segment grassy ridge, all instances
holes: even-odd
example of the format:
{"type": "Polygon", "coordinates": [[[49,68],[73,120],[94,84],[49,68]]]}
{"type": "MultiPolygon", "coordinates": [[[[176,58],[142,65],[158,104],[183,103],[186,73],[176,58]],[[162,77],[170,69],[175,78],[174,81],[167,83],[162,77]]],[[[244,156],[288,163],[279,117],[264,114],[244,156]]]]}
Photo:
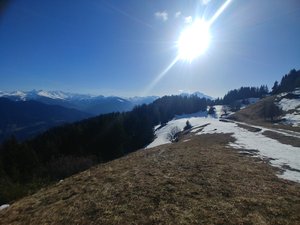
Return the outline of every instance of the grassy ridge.
{"type": "Polygon", "coordinates": [[[132,153],[122,158],[92,168],[38,192],[15,203],[10,207],[0,212],[0,220],[2,224],[300,224],[300,185],[292,182],[282,180],[276,177],[276,170],[260,159],[247,157],[225,146],[232,139],[229,134],[213,134],[215,135],[188,136],[177,143],[160,146],[152,149],[132,153]]]}

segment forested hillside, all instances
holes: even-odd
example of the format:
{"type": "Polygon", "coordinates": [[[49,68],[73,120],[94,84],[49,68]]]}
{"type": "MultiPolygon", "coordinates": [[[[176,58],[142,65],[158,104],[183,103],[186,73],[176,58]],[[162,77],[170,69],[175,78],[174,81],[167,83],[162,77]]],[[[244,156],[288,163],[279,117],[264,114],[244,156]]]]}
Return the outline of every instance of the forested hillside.
{"type": "Polygon", "coordinates": [[[268,87],[266,85],[262,85],[259,87],[241,87],[241,88],[228,91],[227,94],[225,94],[223,98],[216,98],[218,99],[214,100],[214,104],[225,104],[233,106],[236,106],[237,102],[237,101],[242,100],[246,101],[249,98],[261,98],[265,96],[269,93],[268,87]]]}
{"type": "Polygon", "coordinates": [[[290,92],[294,90],[296,89],[294,88],[300,87],[300,70],[292,69],[289,73],[283,76],[280,82],[276,81],[275,82],[272,88],[271,92],[269,92],[267,85],[262,85],[259,87],[243,87],[236,89],[231,90],[226,93],[223,98],[218,98],[213,101],[213,104],[218,105],[226,104],[238,110],[240,107],[240,103],[245,102],[247,102],[247,99],[252,98],[260,98],[264,97],[269,94],[277,94],[285,92],[290,92]]]}
{"type": "Polygon", "coordinates": [[[50,105],[46,104],[36,101],[32,100],[26,101],[13,101],[9,99],[0,97],[0,143],[7,138],[8,138],[13,134],[18,140],[22,140],[33,137],[42,132],[52,127],[81,120],[87,118],[92,116],[87,113],[73,109],[67,108],[57,105],[50,105]]]}
{"type": "Polygon", "coordinates": [[[191,113],[206,110],[208,100],[199,98],[195,96],[188,97],[178,96],[165,96],[148,105],[144,105],[136,107],[130,112],[122,113],[113,113],[99,116],[94,118],[52,129],[33,139],[25,142],[19,143],[13,138],[4,142],[0,149],[0,188],[1,192],[0,199],[0,204],[4,202],[8,202],[55,180],[61,179],[88,168],[96,163],[109,161],[141,148],[150,143],[154,137],[153,126],[165,123],[171,119],[177,114],[191,113]]]}
{"type": "Polygon", "coordinates": [[[283,76],[280,83],[277,82],[279,81],[275,81],[274,85],[272,88],[272,94],[278,94],[280,93],[293,91],[295,88],[300,87],[300,70],[292,69],[289,73],[283,76]]]}

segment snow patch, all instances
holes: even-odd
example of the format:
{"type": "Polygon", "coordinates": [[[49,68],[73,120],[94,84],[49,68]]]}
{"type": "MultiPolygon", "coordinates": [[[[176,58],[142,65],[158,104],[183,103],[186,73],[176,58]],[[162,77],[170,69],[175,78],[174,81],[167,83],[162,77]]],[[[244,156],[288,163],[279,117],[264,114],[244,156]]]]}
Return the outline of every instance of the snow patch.
{"type": "MultiPolygon", "coordinates": [[[[228,144],[236,149],[247,150],[257,150],[258,157],[265,158],[269,158],[271,165],[276,167],[281,168],[286,165],[288,165],[292,168],[300,170],[300,149],[296,147],[289,145],[283,144],[273,139],[267,137],[262,134],[262,131],[258,132],[251,132],[245,129],[239,127],[234,123],[222,123],[219,121],[211,123],[202,130],[199,134],[206,133],[233,133],[233,137],[237,140],[233,143],[228,144]]],[[[280,177],[287,179],[291,179],[297,182],[300,182],[300,173],[286,169],[280,177]],[[293,174],[293,176],[290,175],[293,174]]]]}
{"type": "Polygon", "coordinates": [[[11,205],[7,204],[4,204],[0,206],[0,211],[9,207],[11,205]]]}
{"type": "Polygon", "coordinates": [[[173,120],[169,121],[166,125],[158,129],[160,125],[155,126],[155,135],[156,137],[153,142],[149,144],[146,148],[150,148],[165,144],[171,143],[168,136],[171,132],[171,131],[174,127],[178,127],[179,130],[183,130],[186,124],[186,122],[188,119],[192,126],[196,126],[198,118],[204,117],[208,115],[206,111],[204,112],[199,112],[192,114],[176,115],[173,120]]]}
{"type": "Polygon", "coordinates": [[[294,92],[293,93],[293,94],[298,95],[300,95],[300,88],[296,88],[294,92]]]}
{"type": "Polygon", "coordinates": [[[56,91],[44,91],[40,90],[42,91],[38,91],[37,95],[39,96],[55,99],[59,99],[63,100],[67,98],[68,96],[62,92],[56,91]]]}
{"type": "Polygon", "coordinates": [[[215,110],[215,114],[217,118],[223,117],[221,116],[224,115],[225,112],[224,113],[224,109],[226,111],[229,111],[229,108],[226,106],[220,105],[216,105],[214,106],[215,110]]]}
{"type": "Polygon", "coordinates": [[[278,106],[283,110],[285,111],[294,110],[300,107],[300,99],[290,99],[285,98],[281,99],[278,103],[278,106]]]}
{"type": "MultiPolygon", "coordinates": [[[[238,149],[242,152],[251,150],[255,150],[256,154],[255,157],[266,158],[270,159],[270,164],[283,170],[284,172],[278,176],[278,177],[298,182],[300,182],[300,158],[300,149],[296,147],[278,142],[278,141],[267,137],[262,134],[268,128],[264,128],[257,132],[252,132],[240,127],[235,123],[230,121],[226,122],[219,121],[218,119],[211,117],[206,117],[204,113],[196,113],[196,114],[177,116],[171,121],[170,121],[163,127],[155,131],[156,139],[145,148],[150,148],[164,144],[171,143],[168,139],[168,135],[173,127],[178,127],[181,131],[184,127],[188,119],[198,135],[204,134],[227,133],[231,134],[237,140],[233,143],[230,143],[229,146],[238,149]],[[203,129],[200,131],[196,131],[196,127],[203,129]]],[[[288,133],[275,130],[271,130],[280,133],[284,133],[285,135],[288,133]]]]}
{"type": "Polygon", "coordinates": [[[289,124],[290,124],[295,127],[300,126],[300,113],[297,113],[295,112],[291,114],[287,114],[281,118],[285,119],[284,123],[289,124]]]}
{"type": "Polygon", "coordinates": [[[279,97],[280,101],[277,104],[279,108],[280,108],[286,113],[280,118],[284,119],[284,124],[288,124],[293,126],[296,127],[300,126],[300,89],[296,89],[294,92],[290,93],[283,93],[279,95],[278,94],[277,100],[279,97]]]}

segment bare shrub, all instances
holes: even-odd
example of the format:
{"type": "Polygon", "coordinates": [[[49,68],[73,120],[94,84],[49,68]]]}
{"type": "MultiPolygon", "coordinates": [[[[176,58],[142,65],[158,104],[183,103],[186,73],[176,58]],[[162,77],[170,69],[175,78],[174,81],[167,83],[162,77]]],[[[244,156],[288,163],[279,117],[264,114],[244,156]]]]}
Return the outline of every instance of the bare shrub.
{"type": "Polygon", "coordinates": [[[175,142],[178,141],[178,134],[179,134],[181,130],[180,131],[179,127],[175,126],[176,127],[172,127],[170,131],[167,135],[169,141],[170,140],[171,142],[175,142]]]}

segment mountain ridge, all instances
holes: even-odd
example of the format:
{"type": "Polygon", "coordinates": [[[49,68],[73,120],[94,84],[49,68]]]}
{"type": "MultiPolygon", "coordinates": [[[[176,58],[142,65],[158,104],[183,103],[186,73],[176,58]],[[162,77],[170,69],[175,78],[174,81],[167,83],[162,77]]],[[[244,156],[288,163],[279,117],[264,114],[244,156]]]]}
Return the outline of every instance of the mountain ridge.
{"type": "Polygon", "coordinates": [[[205,98],[211,100],[215,99],[214,98],[199,91],[195,91],[197,92],[190,92],[192,93],[187,92],[183,92],[179,94],[182,96],[196,96],[200,98],[205,98]]]}
{"type": "MultiPolygon", "coordinates": [[[[71,108],[75,109],[94,115],[104,114],[114,112],[123,112],[132,110],[137,105],[149,104],[160,97],[156,96],[140,96],[128,97],[110,96],[98,95],[82,94],[72,93],[60,91],[54,91],[34,90],[36,89],[29,91],[16,91],[6,92],[0,91],[0,97],[4,97],[14,101],[24,101],[33,100],[41,102],[45,104],[55,105],[59,105],[67,108],[71,108]]],[[[178,95],[185,96],[192,96],[194,95],[200,98],[204,98],[212,100],[213,98],[200,92],[196,92],[192,93],[182,93],[178,95]]]]}
{"type": "Polygon", "coordinates": [[[37,134],[41,132],[46,130],[51,127],[61,125],[65,123],[78,121],[90,117],[91,115],[84,112],[79,111],[75,109],[66,108],[62,106],[56,105],[50,105],[39,102],[34,100],[24,101],[13,101],[9,99],[0,97],[0,142],[14,134],[16,138],[21,139],[32,137],[37,134]]]}
{"type": "Polygon", "coordinates": [[[96,115],[119,111],[120,112],[127,111],[131,110],[134,106],[144,104],[148,104],[152,102],[158,98],[157,96],[135,97],[129,98],[125,98],[117,96],[108,96],[98,95],[82,94],[72,93],[60,91],[53,91],[35,90],[28,91],[16,91],[6,92],[0,91],[0,97],[4,97],[9,99],[13,101],[26,101],[33,100],[41,102],[45,104],[54,105],[59,105],[67,108],[71,108],[75,109],[94,115],[96,115]]]}
{"type": "MultiPolygon", "coordinates": [[[[0,91],[0,97],[13,98],[24,101],[26,100],[30,100],[34,99],[38,97],[46,97],[54,99],[68,100],[75,99],[85,99],[106,98],[118,98],[127,100],[131,101],[135,101],[139,100],[139,101],[144,98],[159,98],[160,96],[151,95],[147,96],[140,96],[126,97],[111,95],[108,96],[100,95],[84,94],[68,92],[57,90],[52,91],[48,91],[40,89],[41,90],[32,89],[34,90],[24,91],[20,90],[10,91],[0,91]]],[[[196,92],[182,92],[178,94],[170,94],[173,95],[178,95],[187,96],[196,95],[197,97],[210,99],[210,100],[214,99],[214,98],[199,91],[194,91],[196,92]]]]}

